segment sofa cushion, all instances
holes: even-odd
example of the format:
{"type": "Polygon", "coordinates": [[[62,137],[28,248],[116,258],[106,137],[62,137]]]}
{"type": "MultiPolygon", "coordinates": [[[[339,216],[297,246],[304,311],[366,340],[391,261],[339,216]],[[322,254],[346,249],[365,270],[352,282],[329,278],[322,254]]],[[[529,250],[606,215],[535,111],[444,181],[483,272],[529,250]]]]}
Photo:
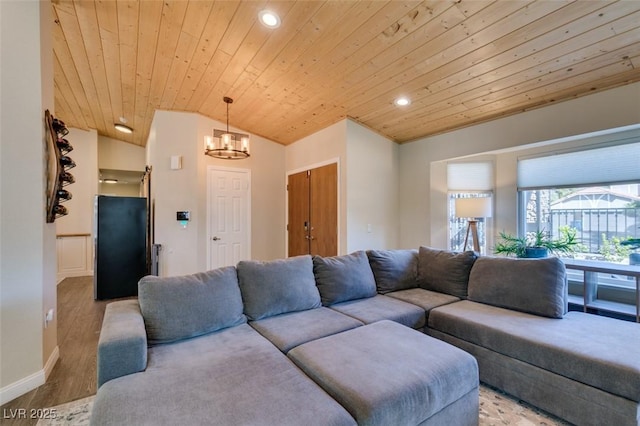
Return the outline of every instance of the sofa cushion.
{"type": "Polygon", "coordinates": [[[470,393],[475,396],[473,405],[466,412],[466,418],[458,424],[463,425],[478,424],[478,369],[476,361],[471,355],[451,345],[390,321],[381,321],[307,343],[291,350],[288,355],[299,367],[351,413],[360,426],[376,426],[435,424],[454,424],[450,422],[424,422],[434,415],[470,393]]]}
{"type": "Polygon", "coordinates": [[[168,277],[145,276],[138,282],[138,298],[148,337],[149,344],[165,343],[206,334],[224,328],[246,323],[235,267],[225,267],[205,272],[182,276],[168,277]]]}
{"type": "Polygon", "coordinates": [[[425,289],[445,293],[461,298],[466,298],[468,293],[467,289],[470,271],[478,256],[472,251],[459,252],[454,252],[446,250],[435,249],[423,246],[419,248],[418,271],[418,286],[425,289]]]}
{"type": "Polygon", "coordinates": [[[320,307],[320,296],[315,284],[312,259],[310,255],[305,255],[284,259],[264,262],[260,261],[239,261],[237,268],[240,288],[244,302],[244,312],[250,320],[256,320],[283,313],[299,311],[320,307]]]}
{"type": "Polygon", "coordinates": [[[394,291],[417,287],[417,275],[418,251],[414,249],[412,250],[368,250],[367,254],[372,271],[374,275],[378,293],[383,294],[394,291]]]}
{"type": "Polygon", "coordinates": [[[469,300],[554,318],[562,318],[566,311],[566,300],[565,296],[567,289],[565,265],[556,257],[536,259],[527,259],[500,257],[480,257],[475,263],[471,271],[469,283],[469,300]]]}
{"type": "Polygon", "coordinates": [[[313,269],[317,286],[324,306],[329,306],[336,303],[375,296],[377,293],[375,280],[365,251],[359,251],[351,254],[331,257],[313,256],[313,269]]]}
{"type": "Polygon", "coordinates": [[[291,425],[355,425],[354,418],[274,346],[246,324],[174,344],[153,347],[149,355],[149,365],[146,371],[118,378],[105,383],[97,394],[91,415],[91,425],[291,425]]]}
{"type": "Polygon", "coordinates": [[[436,307],[455,302],[460,300],[460,298],[446,294],[431,291],[420,288],[408,289],[387,293],[386,296],[410,303],[424,309],[427,316],[432,309],[436,307]]]}
{"type": "Polygon", "coordinates": [[[284,353],[297,346],[306,342],[331,335],[364,325],[362,322],[353,318],[326,307],[297,312],[288,313],[250,322],[251,326],[270,341],[284,353]]]}
{"type": "Polygon", "coordinates": [[[553,319],[465,300],[433,309],[429,316],[429,328],[458,338],[501,354],[622,397],[640,402],[640,327],[635,323],[579,312],[569,312],[561,319],[553,319]]]}
{"type": "Polygon", "coordinates": [[[425,310],[415,305],[383,295],[377,295],[373,297],[354,300],[331,305],[330,308],[356,319],[366,324],[372,323],[383,320],[391,320],[411,328],[418,329],[423,328],[426,322],[426,317],[425,310]]]}

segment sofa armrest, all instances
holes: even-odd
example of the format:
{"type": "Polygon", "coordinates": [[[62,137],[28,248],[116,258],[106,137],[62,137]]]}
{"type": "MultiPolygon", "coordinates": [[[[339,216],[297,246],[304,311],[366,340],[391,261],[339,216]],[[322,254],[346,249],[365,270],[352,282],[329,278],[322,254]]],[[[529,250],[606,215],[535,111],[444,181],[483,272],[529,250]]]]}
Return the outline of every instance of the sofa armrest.
{"type": "Polygon", "coordinates": [[[107,305],[99,338],[97,356],[97,365],[98,387],[108,381],[118,377],[142,371],[147,367],[147,337],[143,318],[137,300],[126,300],[111,303],[107,305]]]}

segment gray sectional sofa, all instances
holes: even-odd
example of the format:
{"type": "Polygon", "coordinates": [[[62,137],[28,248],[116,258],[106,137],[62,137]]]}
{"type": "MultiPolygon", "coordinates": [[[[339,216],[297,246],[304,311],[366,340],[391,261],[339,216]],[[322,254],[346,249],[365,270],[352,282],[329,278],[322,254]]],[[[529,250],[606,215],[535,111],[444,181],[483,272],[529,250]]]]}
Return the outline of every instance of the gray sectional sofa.
{"type": "Polygon", "coordinates": [[[347,425],[478,425],[478,379],[578,425],[640,425],[640,324],[567,311],[565,268],[557,258],[528,260],[477,256],[472,252],[456,253],[424,247],[418,250],[373,250],[328,258],[304,256],[268,262],[244,261],[234,266],[183,277],[145,277],[139,282],[139,298],[108,304],[98,346],[98,389],[91,420],[92,424],[347,425]]]}

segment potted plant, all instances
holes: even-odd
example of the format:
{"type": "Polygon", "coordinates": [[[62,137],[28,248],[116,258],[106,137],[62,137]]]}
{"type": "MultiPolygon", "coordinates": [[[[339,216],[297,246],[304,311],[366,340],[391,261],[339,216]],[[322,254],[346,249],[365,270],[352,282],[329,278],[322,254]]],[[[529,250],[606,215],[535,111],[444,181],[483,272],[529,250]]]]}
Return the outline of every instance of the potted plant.
{"type": "Polygon", "coordinates": [[[630,238],[620,243],[622,245],[629,246],[632,251],[629,255],[629,265],[640,265],[640,238],[630,238]]]}
{"type": "Polygon", "coordinates": [[[502,232],[499,234],[501,241],[497,243],[493,251],[497,254],[513,255],[523,258],[536,258],[547,257],[550,252],[557,255],[570,254],[574,252],[578,243],[576,240],[576,231],[574,228],[564,227],[560,229],[562,237],[558,239],[551,239],[548,234],[543,230],[539,230],[529,234],[524,237],[518,237],[502,232]]]}

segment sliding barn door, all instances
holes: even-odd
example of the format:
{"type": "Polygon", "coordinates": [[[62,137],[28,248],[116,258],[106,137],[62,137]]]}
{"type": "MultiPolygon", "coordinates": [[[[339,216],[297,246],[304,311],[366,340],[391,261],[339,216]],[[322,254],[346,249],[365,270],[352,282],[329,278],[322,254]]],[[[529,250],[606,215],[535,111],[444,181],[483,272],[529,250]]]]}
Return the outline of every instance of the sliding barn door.
{"type": "Polygon", "coordinates": [[[308,254],[326,256],[332,256],[337,255],[338,249],[338,193],[337,164],[333,164],[290,175],[288,181],[289,221],[288,226],[289,236],[288,240],[289,256],[308,254]]]}

